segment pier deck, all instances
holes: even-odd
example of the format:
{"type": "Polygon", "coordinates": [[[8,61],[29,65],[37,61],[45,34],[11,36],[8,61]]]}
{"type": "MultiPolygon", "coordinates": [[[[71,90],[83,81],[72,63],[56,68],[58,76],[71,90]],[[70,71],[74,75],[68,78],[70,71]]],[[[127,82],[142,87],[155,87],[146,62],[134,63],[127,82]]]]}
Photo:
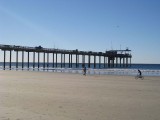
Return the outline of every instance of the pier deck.
{"type": "Polygon", "coordinates": [[[83,57],[82,58],[82,67],[88,65],[88,68],[92,67],[91,66],[91,59],[93,58],[94,69],[95,67],[96,69],[96,60],[98,56],[99,58],[99,67],[100,69],[100,64],[102,64],[102,62],[101,58],[104,58],[103,62],[104,66],[104,68],[110,68],[117,67],[119,63],[120,67],[130,67],[131,65],[131,60],[132,56],[130,52],[132,51],[128,49],[124,50],[111,50],[103,52],[84,51],[79,51],[78,49],[74,50],[69,50],[50,48],[43,48],[42,46],[32,47],[24,46],[8,45],[4,45],[0,44],[0,48],[4,53],[4,57],[3,55],[4,60],[3,63],[4,63],[3,67],[5,70],[6,62],[6,51],[9,51],[9,63],[10,61],[9,68],[13,67],[12,66],[12,51],[15,52],[16,52],[16,68],[18,68],[19,51],[20,52],[22,53],[22,69],[24,66],[24,52],[27,52],[28,54],[28,69],[30,66],[29,67],[30,59],[30,53],[33,53],[33,68],[35,68],[36,67],[35,64],[36,63],[35,58],[35,54],[38,54],[38,62],[37,60],[38,66],[36,66],[39,68],[40,57],[40,53],[44,53],[43,54],[44,69],[46,66],[45,67],[46,60],[45,62],[46,56],[47,53],[47,66],[48,68],[49,58],[49,57],[51,53],[53,58],[52,61],[53,67],[57,67],[58,60],[58,54],[62,55],[61,56],[61,67],[65,67],[66,55],[68,55],[69,67],[70,68],[72,68],[72,64],[75,63],[76,63],[76,68],[80,67],[79,64],[79,56],[83,57]],[[87,57],[88,55],[88,64],[86,61],[85,57],[87,57]],[[130,60],[130,61],[128,60],[129,58],[130,60]],[[73,58],[74,57],[76,58],[73,58]],[[76,62],[73,62],[74,61],[76,62]]]}

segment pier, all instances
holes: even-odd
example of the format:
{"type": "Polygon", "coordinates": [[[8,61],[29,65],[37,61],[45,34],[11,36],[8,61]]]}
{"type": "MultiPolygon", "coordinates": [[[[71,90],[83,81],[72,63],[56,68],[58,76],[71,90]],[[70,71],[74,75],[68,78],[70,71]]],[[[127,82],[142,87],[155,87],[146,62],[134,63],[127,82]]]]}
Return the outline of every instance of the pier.
{"type": "Polygon", "coordinates": [[[3,58],[3,68],[5,71],[6,67],[6,59],[8,56],[7,57],[6,52],[8,53],[9,51],[9,69],[12,69],[12,60],[13,56],[12,55],[14,51],[15,53],[16,67],[17,69],[20,67],[23,69],[24,67],[24,59],[26,60],[27,59],[27,68],[40,68],[40,60],[43,60],[43,67],[44,69],[50,67],[49,64],[52,64],[52,68],[56,68],[58,67],[58,63],[60,63],[60,67],[63,68],[67,68],[65,67],[72,68],[73,68],[73,64],[75,64],[76,68],[80,68],[85,66],[89,68],[91,68],[91,64],[93,64],[94,68],[97,68],[96,64],[97,65],[98,63],[98,68],[102,68],[101,66],[103,63],[103,68],[115,68],[119,67],[122,68],[126,68],[131,67],[131,60],[132,56],[131,54],[131,50],[127,49],[123,50],[111,50],[103,52],[84,51],[80,51],[77,49],[73,50],[69,50],[50,48],[43,48],[42,46],[32,47],[25,46],[9,45],[2,45],[1,43],[0,48],[4,54],[0,56],[3,58]],[[27,54],[27,58],[25,57],[24,57],[24,53],[27,54]],[[32,61],[33,65],[31,67],[30,65],[31,61],[32,61]],[[21,57],[21,61],[19,61],[19,55],[21,57]],[[59,62],[58,61],[58,57],[60,57],[60,62],[59,62]],[[51,62],[50,57],[52,57],[52,61],[51,62]],[[21,66],[20,66],[19,66],[19,62],[21,63],[21,66]],[[32,56],[32,60],[31,59],[30,56],[32,56]],[[81,58],[81,63],[80,60],[80,56],[81,58]],[[67,60],[68,58],[68,62],[66,62],[67,60]],[[65,65],[68,64],[68,66],[65,65]],[[36,57],[37,55],[37,59],[36,57]],[[86,59],[87,57],[87,61],[86,59]]]}

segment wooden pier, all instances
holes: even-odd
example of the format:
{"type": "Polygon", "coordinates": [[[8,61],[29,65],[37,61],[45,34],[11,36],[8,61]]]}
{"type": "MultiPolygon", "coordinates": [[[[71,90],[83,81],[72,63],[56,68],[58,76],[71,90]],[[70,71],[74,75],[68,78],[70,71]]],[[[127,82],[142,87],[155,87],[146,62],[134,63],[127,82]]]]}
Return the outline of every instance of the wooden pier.
{"type": "Polygon", "coordinates": [[[78,49],[74,50],[67,50],[51,48],[44,48],[40,46],[36,47],[21,46],[11,45],[0,45],[0,49],[4,52],[3,56],[1,54],[1,58],[3,57],[4,61],[3,62],[3,68],[5,71],[6,65],[6,52],[9,51],[9,67],[11,70],[12,66],[12,52],[16,52],[16,68],[20,67],[19,66],[18,64],[19,62],[23,63],[21,65],[22,70],[24,67],[24,59],[27,59],[27,67],[30,68],[40,68],[40,62],[41,58],[40,53],[43,54],[43,68],[48,68],[50,63],[52,63],[52,68],[57,68],[58,66],[58,54],[61,58],[60,59],[61,68],[65,68],[66,66],[66,59],[68,59],[68,63],[67,63],[69,68],[73,68],[73,64],[76,64],[76,68],[84,67],[85,66],[89,68],[90,68],[92,63],[94,66],[95,69],[97,64],[96,60],[98,59],[99,68],[101,68],[101,64],[103,64],[104,68],[110,68],[123,67],[121,68],[131,67],[131,60],[132,56],[129,49],[123,50],[111,50],[103,52],[83,51],[79,51],[78,49]],[[30,56],[31,52],[33,56],[33,66],[30,66],[30,56]],[[19,61],[19,53],[21,53],[22,61],[19,61]],[[27,53],[28,58],[24,58],[24,53],[27,53]],[[81,67],[80,64],[80,55],[82,59],[81,67]],[[53,61],[51,62],[49,60],[51,55],[53,61]],[[85,57],[88,57],[88,61],[86,61],[85,57]],[[36,62],[36,54],[38,59],[36,62]],[[69,56],[66,58],[67,54],[69,56]],[[91,63],[91,58],[93,62],[91,63]],[[46,60],[47,57],[47,62],[46,60]]]}

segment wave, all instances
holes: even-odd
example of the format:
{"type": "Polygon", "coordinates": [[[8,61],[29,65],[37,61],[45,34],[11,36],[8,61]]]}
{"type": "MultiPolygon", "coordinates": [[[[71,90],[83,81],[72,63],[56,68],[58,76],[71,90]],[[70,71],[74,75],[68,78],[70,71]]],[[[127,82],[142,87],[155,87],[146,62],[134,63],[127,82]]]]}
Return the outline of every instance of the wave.
{"type": "MultiPolygon", "coordinates": [[[[138,74],[138,70],[137,69],[123,68],[125,69],[121,68],[112,68],[102,69],[98,69],[88,68],[87,70],[87,74],[92,75],[121,75],[134,76],[138,74]]],[[[41,67],[39,68],[35,67],[37,68],[29,67],[31,68],[24,67],[23,69],[21,68],[12,67],[11,70],[19,70],[17,71],[21,70],[34,71],[38,71],[53,72],[57,72],[70,73],[74,73],[81,74],[83,73],[83,69],[81,68],[54,68],[50,67],[46,68],[41,67]]],[[[150,69],[142,69],[141,71],[143,76],[160,76],[160,69],[154,69],[156,70],[150,69]]],[[[10,70],[10,68],[8,67],[6,67],[5,70],[10,70]]],[[[3,70],[3,67],[0,67],[1,70],[3,70]]]]}

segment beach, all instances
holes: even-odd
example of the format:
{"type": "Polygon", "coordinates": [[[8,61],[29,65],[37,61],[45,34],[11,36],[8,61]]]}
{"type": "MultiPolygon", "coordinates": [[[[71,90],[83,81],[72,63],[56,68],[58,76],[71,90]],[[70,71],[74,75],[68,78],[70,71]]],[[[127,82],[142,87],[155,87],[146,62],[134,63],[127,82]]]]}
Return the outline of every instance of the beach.
{"type": "Polygon", "coordinates": [[[0,120],[160,120],[160,113],[159,115],[160,108],[160,77],[156,76],[153,77],[149,76],[145,76],[144,80],[136,80],[134,76],[94,75],[88,75],[84,76],[81,74],[54,72],[14,71],[4,70],[6,71],[1,70],[0,73],[0,120]]]}

